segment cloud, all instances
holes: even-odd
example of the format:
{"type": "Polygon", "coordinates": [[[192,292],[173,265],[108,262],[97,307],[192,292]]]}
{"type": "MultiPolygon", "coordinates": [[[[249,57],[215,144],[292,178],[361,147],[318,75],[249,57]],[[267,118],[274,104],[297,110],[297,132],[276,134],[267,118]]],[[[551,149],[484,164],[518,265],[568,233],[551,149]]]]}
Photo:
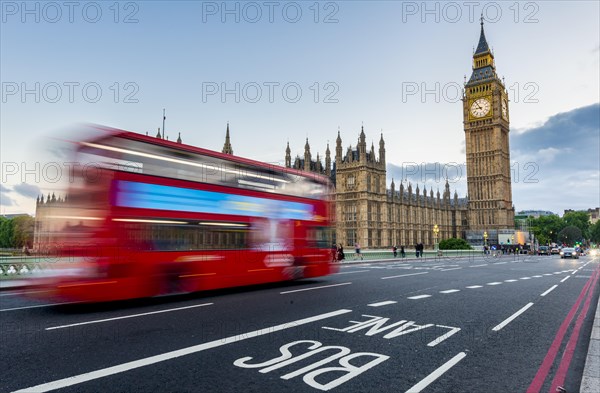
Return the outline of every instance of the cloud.
{"type": "Polygon", "coordinates": [[[600,103],[591,105],[551,116],[543,124],[525,130],[521,133],[511,134],[511,174],[513,185],[513,200],[517,210],[533,209],[550,210],[559,213],[566,209],[586,209],[600,206],[600,180],[598,174],[600,170],[600,103]]]}
{"type": "Polygon", "coordinates": [[[25,183],[21,183],[21,184],[16,185],[13,187],[14,191],[20,195],[31,198],[36,198],[41,194],[41,190],[38,186],[25,183]]]}
{"type": "Polygon", "coordinates": [[[14,206],[16,205],[16,201],[9,196],[8,194],[12,192],[12,190],[8,188],[1,184],[0,185],[0,207],[2,208],[10,206],[14,206]]]}

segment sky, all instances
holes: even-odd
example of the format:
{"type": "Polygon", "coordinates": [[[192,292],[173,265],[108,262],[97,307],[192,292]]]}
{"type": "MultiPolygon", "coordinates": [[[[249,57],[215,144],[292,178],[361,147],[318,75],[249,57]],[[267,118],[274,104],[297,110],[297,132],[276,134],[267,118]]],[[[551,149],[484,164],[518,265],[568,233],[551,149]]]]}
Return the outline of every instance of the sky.
{"type": "Polygon", "coordinates": [[[220,2],[206,1],[40,2],[0,1],[0,106],[1,214],[34,213],[36,196],[61,191],[51,163],[62,164],[48,142],[68,129],[76,138],[79,123],[94,123],[155,136],[166,109],[165,134],[173,141],[180,134],[184,143],[221,151],[228,121],[234,154],[262,161],[283,164],[288,141],[293,155],[302,155],[307,137],[313,154],[323,157],[328,142],[333,152],[338,129],[345,148],[355,146],[362,125],[369,145],[384,136],[388,171],[387,182],[405,180],[422,187],[443,190],[444,176],[419,172],[426,167],[454,168],[451,188],[466,196],[466,171],[458,170],[466,161],[462,113],[461,90],[472,69],[472,53],[479,39],[481,13],[488,43],[494,52],[498,75],[504,77],[509,96],[512,191],[516,210],[549,210],[562,215],[564,210],[600,207],[600,3],[596,1],[452,2],[348,1],[220,2]]]}

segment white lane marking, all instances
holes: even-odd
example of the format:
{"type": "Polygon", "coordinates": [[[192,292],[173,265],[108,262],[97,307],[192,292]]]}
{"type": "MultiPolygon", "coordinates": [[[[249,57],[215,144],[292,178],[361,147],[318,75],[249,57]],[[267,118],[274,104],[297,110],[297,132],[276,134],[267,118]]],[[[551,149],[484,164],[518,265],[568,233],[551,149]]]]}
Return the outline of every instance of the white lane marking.
{"type": "Polygon", "coordinates": [[[532,278],[530,277],[522,277],[519,279],[524,280],[528,280],[532,278]]]}
{"type": "Polygon", "coordinates": [[[443,269],[439,270],[441,271],[445,271],[456,270],[463,269],[460,267],[456,267],[458,268],[443,269]]]}
{"type": "Polygon", "coordinates": [[[458,292],[461,290],[457,289],[452,289],[448,290],[440,291],[440,293],[446,294],[451,293],[458,292]]]}
{"type": "Polygon", "coordinates": [[[394,301],[383,301],[376,303],[368,304],[368,306],[373,307],[378,307],[386,305],[395,304],[398,302],[394,301]]]}
{"type": "Polygon", "coordinates": [[[554,274],[551,273],[545,273],[547,274],[543,274],[543,276],[550,276],[554,274]]]}
{"type": "Polygon", "coordinates": [[[50,290],[34,290],[32,291],[20,291],[2,294],[0,294],[0,297],[7,296],[23,295],[26,294],[39,293],[50,292],[50,290]]]}
{"type": "Polygon", "coordinates": [[[539,275],[535,275],[531,277],[537,278],[541,278],[544,276],[539,275]]]}
{"type": "Polygon", "coordinates": [[[490,282],[492,283],[488,283],[485,285],[493,286],[502,284],[502,282],[490,282]]]}
{"type": "Polygon", "coordinates": [[[509,262],[499,262],[497,263],[493,263],[496,265],[506,264],[509,262]]]}
{"type": "Polygon", "coordinates": [[[426,298],[431,297],[431,295],[418,295],[416,296],[408,297],[408,299],[414,300],[426,298]]]}
{"type": "Polygon", "coordinates": [[[391,276],[385,277],[380,278],[382,279],[387,279],[403,277],[418,275],[423,274],[427,274],[430,272],[421,272],[419,273],[413,273],[401,275],[391,276]]]}
{"type": "Polygon", "coordinates": [[[63,388],[96,379],[120,373],[149,365],[214,348],[273,333],[287,329],[352,312],[352,310],[346,309],[339,310],[302,319],[249,332],[244,334],[240,334],[177,350],[129,362],[106,368],[58,380],[22,389],[13,393],[40,393],[63,388]]]}
{"type": "Polygon", "coordinates": [[[561,283],[567,280],[570,276],[567,276],[560,281],[561,283]]]}
{"type": "Polygon", "coordinates": [[[335,275],[349,274],[358,273],[367,272],[370,270],[359,270],[361,271],[357,271],[343,272],[335,273],[335,275]]]}
{"type": "Polygon", "coordinates": [[[84,325],[91,324],[106,322],[117,320],[137,317],[162,313],[182,310],[212,305],[215,303],[204,303],[202,304],[182,307],[170,309],[130,315],[123,316],[98,320],[95,320],[65,325],[49,327],[44,330],[53,330],[84,325]]]}
{"type": "MultiPolygon", "coordinates": [[[[577,273],[577,270],[576,270],[572,272],[571,275],[573,275],[577,273]]],[[[558,273],[553,273],[556,274],[560,274],[560,272],[556,272],[558,273]]]]}
{"type": "Polygon", "coordinates": [[[406,393],[419,393],[429,385],[441,376],[465,357],[466,357],[466,352],[461,352],[445,363],[422,380],[418,383],[409,389],[406,393]]]}
{"type": "Polygon", "coordinates": [[[507,325],[521,314],[523,313],[535,303],[530,302],[525,306],[516,312],[498,325],[491,329],[494,331],[498,331],[505,327],[507,325]]]}
{"type": "Polygon", "coordinates": [[[481,288],[483,287],[479,285],[474,285],[472,286],[467,286],[466,288],[472,289],[481,288]]]}
{"type": "Polygon", "coordinates": [[[347,283],[343,283],[330,285],[315,287],[302,289],[287,291],[280,292],[280,294],[286,294],[298,292],[313,290],[327,288],[340,286],[352,284],[352,282],[345,282],[347,283]]]}
{"type": "Polygon", "coordinates": [[[507,279],[509,280],[504,280],[504,282],[512,283],[513,282],[518,282],[518,280],[514,279],[507,279]]]}
{"type": "Polygon", "coordinates": [[[559,285],[555,285],[553,286],[546,291],[539,296],[545,296],[557,287],[559,285]]]}
{"type": "Polygon", "coordinates": [[[469,267],[473,268],[477,267],[486,266],[489,264],[479,264],[481,265],[477,265],[469,266],[469,267]]]}
{"type": "Polygon", "coordinates": [[[57,306],[62,305],[80,303],[78,302],[65,302],[63,303],[58,303],[50,304],[38,305],[21,307],[5,309],[1,309],[0,312],[12,311],[28,309],[46,307],[57,306]]]}

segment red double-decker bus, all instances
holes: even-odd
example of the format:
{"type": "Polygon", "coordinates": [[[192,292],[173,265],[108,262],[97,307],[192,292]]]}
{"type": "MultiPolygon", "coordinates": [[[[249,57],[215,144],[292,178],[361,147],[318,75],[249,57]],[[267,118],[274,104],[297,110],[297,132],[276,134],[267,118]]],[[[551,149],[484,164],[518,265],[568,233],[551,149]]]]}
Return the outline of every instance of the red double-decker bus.
{"type": "Polygon", "coordinates": [[[337,268],[331,262],[330,181],[324,177],[121,130],[103,130],[102,135],[76,143],[73,171],[66,201],[46,212],[43,227],[52,228],[45,238],[46,244],[58,247],[62,268],[48,286],[52,294],[60,299],[82,301],[104,301],[197,291],[327,275],[337,268]]]}

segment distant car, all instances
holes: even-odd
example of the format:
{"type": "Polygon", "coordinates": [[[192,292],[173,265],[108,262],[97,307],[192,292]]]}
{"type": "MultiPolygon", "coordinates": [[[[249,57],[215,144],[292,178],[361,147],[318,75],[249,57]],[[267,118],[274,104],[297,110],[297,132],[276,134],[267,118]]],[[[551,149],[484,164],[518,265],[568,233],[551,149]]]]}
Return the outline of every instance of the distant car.
{"type": "Polygon", "coordinates": [[[553,247],[551,250],[551,254],[560,254],[560,249],[557,247],[553,247]]]}
{"type": "Polygon", "coordinates": [[[572,258],[577,259],[579,258],[579,254],[577,252],[574,248],[563,248],[560,252],[561,259],[564,258],[572,258]]]}
{"type": "Polygon", "coordinates": [[[537,253],[539,255],[551,255],[551,251],[549,247],[547,246],[539,246],[537,253]]]}

